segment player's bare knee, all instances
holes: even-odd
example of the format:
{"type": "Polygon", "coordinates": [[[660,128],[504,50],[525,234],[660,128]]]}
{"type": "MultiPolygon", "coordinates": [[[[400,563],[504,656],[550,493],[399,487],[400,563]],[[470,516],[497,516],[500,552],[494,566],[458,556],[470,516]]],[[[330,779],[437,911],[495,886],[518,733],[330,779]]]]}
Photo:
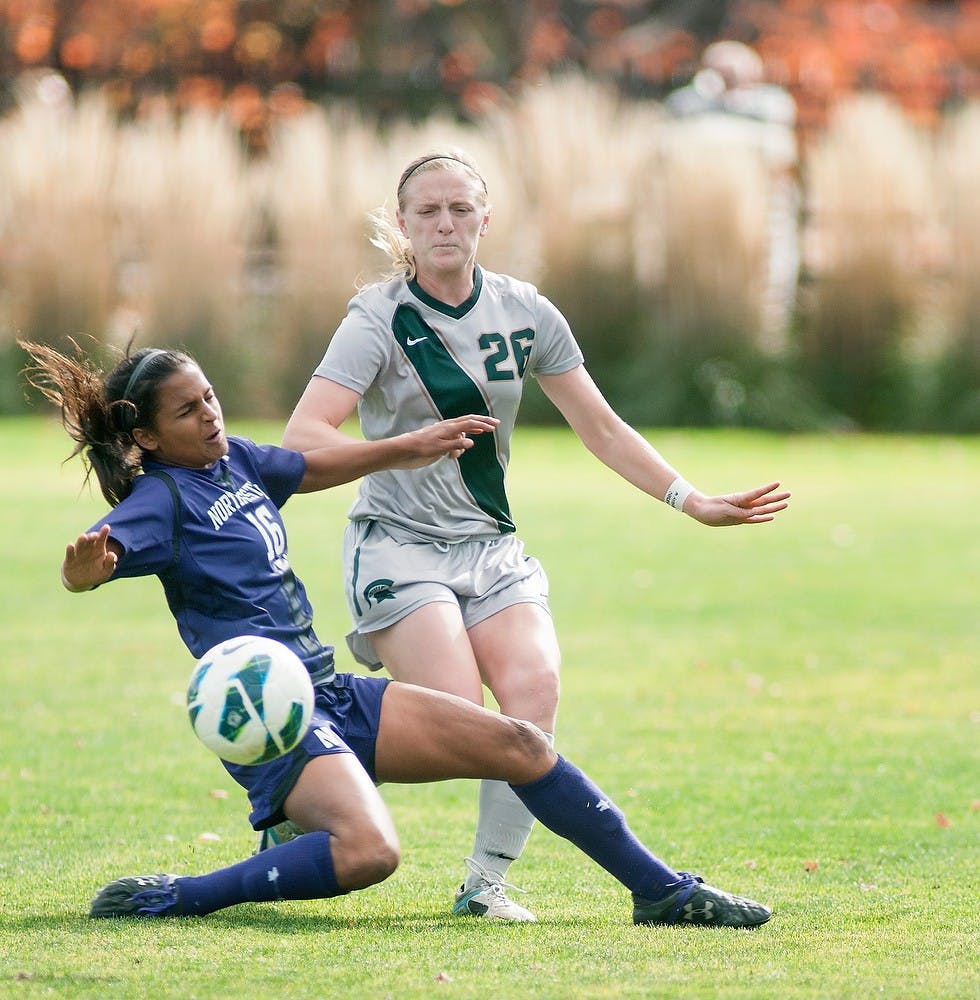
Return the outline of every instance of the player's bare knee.
{"type": "Polygon", "coordinates": [[[558,664],[548,664],[542,661],[535,670],[523,672],[518,682],[522,685],[522,693],[525,698],[544,703],[557,704],[560,687],[560,676],[558,664]]]}
{"type": "Polygon", "coordinates": [[[380,883],[387,879],[397,868],[399,860],[399,855],[395,852],[381,856],[363,857],[356,866],[348,870],[344,879],[345,887],[349,889],[363,889],[380,883]]]}
{"type": "Polygon", "coordinates": [[[506,744],[501,750],[513,772],[507,778],[513,783],[523,783],[534,779],[547,771],[553,765],[554,755],[550,742],[542,730],[532,723],[523,720],[508,718],[508,736],[506,744]]]}
{"type": "Polygon", "coordinates": [[[396,870],[400,861],[400,849],[397,841],[378,830],[363,832],[350,838],[344,838],[343,843],[339,838],[334,841],[334,861],[338,877],[345,889],[361,889],[384,881],[396,870]]]}
{"type": "Polygon", "coordinates": [[[542,662],[530,668],[510,672],[505,678],[497,678],[492,688],[494,696],[507,714],[522,718],[531,717],[538,721],[553,717],[557,707],[560,693],[560,677],[557,665],[552,666],[542,662]]]}
{"type": "Polygon", "coordinates": [[[541,690],[543,700],[552,705],[557,706],[560,695],[560,676],[557,663],[554,668],[542,672],[539,679],[539,686],[541,690]]]}

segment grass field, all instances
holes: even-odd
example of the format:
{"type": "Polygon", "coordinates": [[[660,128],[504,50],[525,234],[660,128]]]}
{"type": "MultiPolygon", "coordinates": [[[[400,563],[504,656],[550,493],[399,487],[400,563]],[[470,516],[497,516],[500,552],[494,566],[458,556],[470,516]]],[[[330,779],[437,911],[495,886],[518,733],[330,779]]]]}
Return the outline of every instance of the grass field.
{"type": "MultiPolygon", "coordinates": [[[[449,901],[471,843],[477,788],[466,782],[383,789],[401,832],[404,864],[385,885],[335,900],[242,906],[195,921],[90,921],[86,909],[95,889],[113,877],[151,871],[197,873],[238,860],[253,849],[244,796],[192,736],[181,701],[191,666],[153,579],[73,597],[57,583],[63,544],[103,513],[102,499],[80,491],[81,466],[58,464],[69,448],[62,432],[47,420],[0,422],[5,481],[0,507],[8,538],[0,586],[4,695],[0,708],[0,995],[29,997],[546,998],[700,997],[973,998],[980,994],[978,901],[980,682],[980,441],[973,439],[778,437],[750,433],[666,432],[652,436],[660,449],[700,487],[715,493],[780,478],[795,492],[792,507],[775,524],[711,531],[645,498],[594,462],[567,432],[524,430],[515,441],[511,495],[521,535],[548,567],[564,658],[559,746],[619,801],[640,837],[671,863],[774,906],[775,918],[756,932],[631,926],[626,891],[572,848],[539,826],[512,876],[540,923],[513,927],[450,918],[449,901]]],[[[312,593],[320,636],[340,643],[348,621],[339,588],[339,541],[352,487],[292,500],[286,509],[293,565],[312,593]]],[[[278,440],[278,425],[233,427],[262,440],[278,440]]]]}

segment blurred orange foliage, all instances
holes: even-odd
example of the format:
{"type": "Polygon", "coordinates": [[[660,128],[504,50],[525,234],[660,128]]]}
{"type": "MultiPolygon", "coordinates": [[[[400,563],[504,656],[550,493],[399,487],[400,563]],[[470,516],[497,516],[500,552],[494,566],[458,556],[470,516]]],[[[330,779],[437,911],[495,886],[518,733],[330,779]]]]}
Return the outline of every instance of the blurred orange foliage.
{"type": "Polygon", "coordinates": [[[980,93],[980,1],[928,2],[921,0],[879,0],[811,2],[804,0],[737,0],[728,14],[732,36],[752,43],[764,59],[770,79],[789,87],[798,104],[801,127],[805,130],[823,125],[828,107],[845,94],[862,89],[872,89],[893,95],[916,122],[931,125],[946,106],[980,93]]]}
{"type": "MultiPolygon", "coordinates": [[[[682,2],[554,0],[376,0],[372,3],[250,0],[8,0],[0,6],[0,84],[9,84],[21,71],[45,66],[62,73],[76,91],[87,85],[103,87],[124,111],[135,112],[148,101],[228,103],[238,121],[259,123],[253,141],[261,146],[261,129],[276,109],[267,105],[273,91],[289,85],[289,114],[304,99],[339,95],[382,107],[389,114],[415,114],[443,103],[465,115],[502,98],[509,86],[571,65],[620,84],[629,92],[655,98],[688,81],[697,68],[699,52],[715,37],[704,37],[705,27],[682,2]],[[256,100],[268,106],[257,114],[256,100]]],[[[787,87],[797,102],[802,132],[821,127],[833,102],[850,91],[873,88],[894,95],[915,121],[931,125],[948,105],[980,94],[980,0],[727,0],[712,23],[718,35],[752,44],[763,58],[769,80],[787,87]]]]}

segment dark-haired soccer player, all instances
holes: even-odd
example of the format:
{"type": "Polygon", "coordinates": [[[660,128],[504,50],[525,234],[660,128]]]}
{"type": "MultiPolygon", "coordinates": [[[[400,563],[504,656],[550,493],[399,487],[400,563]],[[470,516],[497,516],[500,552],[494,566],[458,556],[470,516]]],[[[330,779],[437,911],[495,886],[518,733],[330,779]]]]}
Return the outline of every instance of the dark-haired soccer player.
{"type": "Polygon", "coordinates": [[[61,408],[63,423],[96,473],[111,512],[67,546],[61,580],[70,591],[85,591],[127,576],[158,575],[186,646],[197,657],[220,639],[243,634],[271,635],[297,652],[315,680],[316,702],[311,726],[297,749],[259,766],[224,765],[249,794],[253,827],[263,829],[289,819],[305,833],[226,868],[195,877],[153,874],[116,879],[101,890],[91,905],[91,916],[197,916],[243,902],[331,897],[378,883],[395,871],[399,858],[398,836],[374,782],[407,782],[467,777],[506,781],[533,815],[583,851],[632,891],[635,923],[688,923],[749,927],[769,920],[769,908],[706,885],[699,877],[670,868],[635,838],[618,807],[575,766],[557,755],[536,725],[487,711],[463,699],[386,679],[335,673],[331,648],[321,644],[312,629],[312,612],[303,587],[291,570],[280,508],[292,493],[320,489],[375,469],[403,463],[454,462],[497,422],[486,416],[463,415],[379,442],[346,442],[303,453],[226,437],[220,402],[199,366],[185,354],[152,348],[124,358],[110,373],[37,344],[24,344],[34,360],[27,377],[61,408]]]}

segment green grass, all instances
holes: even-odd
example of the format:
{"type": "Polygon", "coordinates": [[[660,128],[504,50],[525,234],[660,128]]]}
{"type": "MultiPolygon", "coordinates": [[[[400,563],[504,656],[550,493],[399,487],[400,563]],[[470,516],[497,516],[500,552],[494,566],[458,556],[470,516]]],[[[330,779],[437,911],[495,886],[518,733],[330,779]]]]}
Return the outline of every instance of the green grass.
{"type": "MultiPolygon", "coordinates": [[[[145,871],[199,872],[243,858],[253,847],[244,796],[191,735],[181,698],[191,666],[153,579],[72,597],[57,582],[63,545],[104,510],[100,499],[79,491],[80,466],[60,466],[68,441],[50,421],[0,422],[5,478],[1,508],[7,536],[0,593],[4,694],[0,709],[0,995],[27,997],[537,997],[976,997],[980,991],[977,919],[980,544],[977,539],[980,443],[974,439],[776,437],[750,433],[666,432],[652,436],[662,451],[705,491],[722,491],[781,477],[794,492],[793,507],[773,525],[710,531],[650,501],[597,464],[567,432],[524,430],[515,442],[511,492],[521,535],[548,567],[564,658],[559,746],[623,805],[637,834],[671,863],[774,906],[774,920],[756,932],[632,927],[625,890],[540,826],[512,875],[540,923],[516,928],[450,918],[447,906],[471,844],[477,788],[468,783],[383,788],[402,835],[404,864],[385,885],[335,900],[242,906],[196,921],[90,922],[86,907],[95,889],[113,877],[145,871]]],[[[339,586],[339,538],[352,487],[292,500],[286,509],[293,564],[312,592],[320,635],[341,642],[348,621],[339,586]]],[[[263,440],[277,440],[278,425],[236,427],[263,440]]]]}

